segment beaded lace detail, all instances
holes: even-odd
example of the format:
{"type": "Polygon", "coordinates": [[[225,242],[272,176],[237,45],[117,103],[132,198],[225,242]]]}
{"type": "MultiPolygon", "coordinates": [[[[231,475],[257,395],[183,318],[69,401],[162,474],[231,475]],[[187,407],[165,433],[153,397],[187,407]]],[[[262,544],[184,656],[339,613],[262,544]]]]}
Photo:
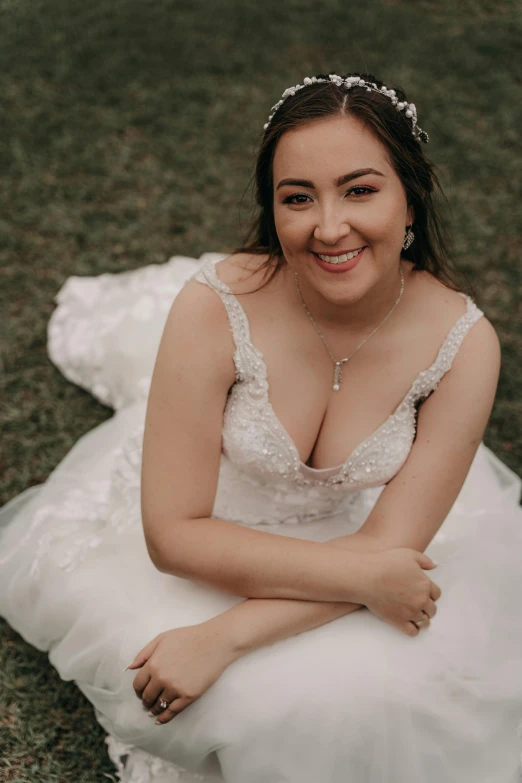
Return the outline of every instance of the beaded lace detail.
{"type": "Polygon", "coordinates": [[[461,293],[467,303],[467,312],[458,319],[447,335],[432,365],[419,373],[402,401],[378,429],[356,447],[342,464],[329,469],[313,469],[302,462],[294,442],[275,414],[268,396],[267,368],[262,353],[251,342],[248,319],[242,306],[227,284],[218,278],[213,260],[209,259],[192,278],[214,289],[222,300],[227,311],[235,345],[234,359],[236,370],[236,381],[230,391],[224,414],[222,436],[222,449],[225,456],[244,471],[260,478],[277,478],[301,487],[329,487],[339,491],[357,491],[386,484],[395,476],[406,461],[415,437],[418,404],[436,389],[445,373],[450,369],[454,358],[466,334],[483,313],[468,295],[461,293]]]}

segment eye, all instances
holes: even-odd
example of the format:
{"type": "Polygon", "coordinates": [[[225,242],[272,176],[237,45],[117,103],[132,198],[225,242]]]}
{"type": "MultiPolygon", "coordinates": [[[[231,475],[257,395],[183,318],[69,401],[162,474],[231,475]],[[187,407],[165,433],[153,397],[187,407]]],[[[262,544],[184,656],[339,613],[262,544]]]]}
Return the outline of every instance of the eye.
{"type": "Polygon", "coordinates": [[[308,198],[307,194],[299,193],[295,193],[285,197],[282,202],[284,204],[302,204],[307,202],[301,201],[296,201],[293,199],[301,198],[306,199],[304,198],[308,198]]]}
{"type": "Polygon", "coordinates": [[[376,189],[368,186],[354,186],[347,191],[346,196],[352,193],[358,197],[369,194],[367,193],[377,192],[376,189]],[[355,191],[364,191],[359,193],[355,194],[355,191]]]}
{"type": "MultiPolygon", "coordinates": [[[[356,199],[361,197],[377,191],[375,188],[368,186],[362,186],[360,185],[351,187],[346,193],[345,195],[354,195],[356,199]]],[[[307,203],[306,200],[310,198],[307,194],[301,193],[294,193],[285,197],[282,202],[284,204],[291,204],[298,205],[307,203]],[[296,200],[301,199],[303,200],[296,200]]]]}

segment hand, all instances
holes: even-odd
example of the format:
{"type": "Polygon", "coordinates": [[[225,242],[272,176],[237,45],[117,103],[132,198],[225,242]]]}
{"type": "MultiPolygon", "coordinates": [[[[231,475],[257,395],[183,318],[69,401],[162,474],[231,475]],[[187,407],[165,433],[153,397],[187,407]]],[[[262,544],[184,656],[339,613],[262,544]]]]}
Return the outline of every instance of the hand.
{"type": "Polygon", "coordinates": [[[128,668],[132,669],[141,668],[133,683],[137,697],[142,699],[143,704],[153,715],[158,716],[156,723],[164,724],[168,722],[203,694],[220,676],[227,667],[239,656],[236,652],[224,633],[221,633],[218,626],[210,622],[178,628],[160,634],[156,637],[140,651],[128,668]],[[165,710],[160,704],[161,699],[169,704],[165,710]]]}
{"type": "Polygon", "coordinates": [[[408,548],[397,548],[368,555],[365,584],[363,588],[364,596],[363,604],[378,617],[409,636],[416,636],[420,630],[413,622],[422,622],[421,628],[427,628],[437,609],[435,603],[441,595],[441,590],[422,570],[435,568],[436,564],[426,555],[408,548]]]}

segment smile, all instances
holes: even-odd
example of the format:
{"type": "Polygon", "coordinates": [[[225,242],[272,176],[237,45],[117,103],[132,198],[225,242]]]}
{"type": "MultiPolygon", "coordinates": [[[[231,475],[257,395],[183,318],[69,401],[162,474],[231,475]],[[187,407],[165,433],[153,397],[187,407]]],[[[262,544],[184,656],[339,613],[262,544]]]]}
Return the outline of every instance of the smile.
{"type": "Polygon", "coordinates": [[[336,256],[316,254],[321,260],[327,263],[336,264],[340,264],[350,260],[360,254],[365,247],[363,247],[347,253],[336,256]]]}

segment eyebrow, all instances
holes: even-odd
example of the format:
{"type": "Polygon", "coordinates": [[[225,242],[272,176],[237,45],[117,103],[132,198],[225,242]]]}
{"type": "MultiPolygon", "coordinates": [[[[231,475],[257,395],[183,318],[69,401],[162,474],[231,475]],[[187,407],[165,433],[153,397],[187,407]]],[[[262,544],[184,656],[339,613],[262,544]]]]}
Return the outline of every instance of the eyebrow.
{"type": "MultiPolygon", "coordinates": [[[[335,186],[339,187],[354,179],[370,174],[372,174],[384,177],[385,175],[378,171],[372,168],[365,168],[350,172],[337,178],[334,182],[335,186]]],[[[278,184],[276,190],[286,185],[291,185],[305,187],[313,189],[314,186],[312,181],[288,178],[280,181],[278,184]]]]}

